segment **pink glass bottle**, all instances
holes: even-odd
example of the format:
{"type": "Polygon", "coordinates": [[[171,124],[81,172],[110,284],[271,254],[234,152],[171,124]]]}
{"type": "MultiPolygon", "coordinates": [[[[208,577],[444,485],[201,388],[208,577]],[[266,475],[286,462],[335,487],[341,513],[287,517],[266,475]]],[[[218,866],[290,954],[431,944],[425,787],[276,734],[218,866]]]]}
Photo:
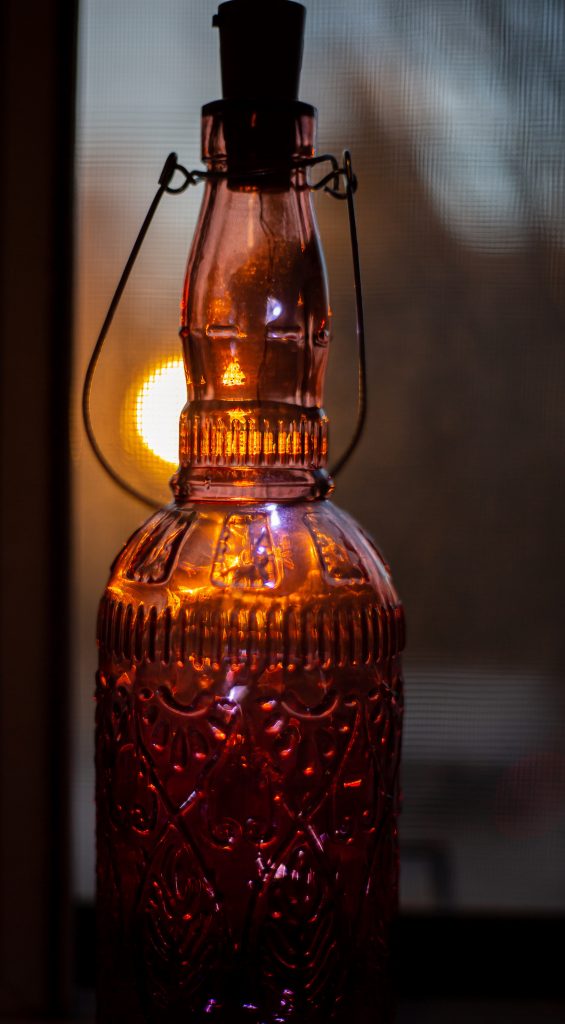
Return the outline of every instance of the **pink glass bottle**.
{"type": "MultiPolygon", "coordinates": [[[[403,614],[385,563],[371,540],[351,518],[327,500],[328,420],[320,404],[331,329],[326,274],[305,171],[292,165],[314,152],[315,111],[304,104],[269,96],[261,102],[233,96],[203,108],[203,158],[210,171],[188,266],[180,312],[189,399],[181,417],[179,470],[173,481],[174,501],[143,524],[117,557],[100,608],[97,701],[98,927],[99,1019],[107,1024],[173,1024],[210,1019],[226,1024],[312,1024],[333,1019],[384,1022],[390,1019],[387,973],[388,929],[396,908],[398,780],[402,703],[399,655],[403,645],[403,614]]],[[[221,6],[255,8],[251,0],[221,6]]]]}

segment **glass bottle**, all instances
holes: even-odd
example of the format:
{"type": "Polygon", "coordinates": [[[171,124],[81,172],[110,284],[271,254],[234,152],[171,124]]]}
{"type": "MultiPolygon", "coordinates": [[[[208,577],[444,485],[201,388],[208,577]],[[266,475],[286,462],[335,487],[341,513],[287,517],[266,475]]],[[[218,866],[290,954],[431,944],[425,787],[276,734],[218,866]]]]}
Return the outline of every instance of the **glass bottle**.
{"type": "Polygon", "coordinates": [[[181,329],[189,397],[180,425],[180,469],[173,479],[174,501],[143,524],[115,560],[100,608],[98,632],[100,663],[97,685],[98,1013],[104,1024],[173,1024],[210,1019],[235,1024],[312,1024],[333,1019],[383,1022],[390,1019],[387,973],[388,929],[396,908],[398,780],[402,703],[399,655],[403,645],[403,612],[383,558],[360,526],[327,499],[328,420],[321,406],[331,320],[324,263],[305,169],[295,162],[314,153],[315,111],[303,103],[232,100],[210,104],[203,110],[203,157],[210,172],[189,260],[181,307],[181,329]]]}

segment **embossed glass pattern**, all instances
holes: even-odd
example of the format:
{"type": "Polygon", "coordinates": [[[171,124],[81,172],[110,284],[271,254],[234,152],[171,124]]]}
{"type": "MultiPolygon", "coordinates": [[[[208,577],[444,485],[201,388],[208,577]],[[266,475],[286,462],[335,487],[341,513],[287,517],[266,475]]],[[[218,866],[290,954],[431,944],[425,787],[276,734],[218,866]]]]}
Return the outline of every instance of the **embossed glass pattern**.
{"type": "MultiPolygon", "coordinates": [[[[402,693],[399,655],[404,643],[402,610],[383,557],[353,519],[324,499],[327,423],[321,404],[330,319],[323,259],[303,171],[281,189],[209,183],[188,267],[181,317],[189,401],[181,417],[181,466],[173,481],[175,502],[146,521],[116,559],[100,608],[96,738],[98,842],[99,1016],[107,1024],[216,1020],[233,1024],[311,1024],[332,1019],[387,1022],[390,1012],[387,976],[388,929],[396,908],[398,876],[397,822],[402,693]]],[[[299,114],[296,125],[299,144],[313,151],[313,117],[299,114]]],[[[204,118],[205,155],[209,160],[210,120],[204,118]]]]}

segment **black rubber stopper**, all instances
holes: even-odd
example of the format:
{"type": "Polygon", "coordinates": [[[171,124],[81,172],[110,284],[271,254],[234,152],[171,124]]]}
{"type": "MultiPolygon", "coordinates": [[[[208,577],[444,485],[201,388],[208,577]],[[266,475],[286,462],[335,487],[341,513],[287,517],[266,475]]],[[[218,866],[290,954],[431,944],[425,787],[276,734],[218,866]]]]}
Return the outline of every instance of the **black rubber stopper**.
{"type": "Polygon", "coordinates": [[[305,8],[292,0],[228,0],[221,4],[212,22],[220,31],[220,49],[223,98],[231,100],[292,101],[297,99],[302,60],[305,8]]]}

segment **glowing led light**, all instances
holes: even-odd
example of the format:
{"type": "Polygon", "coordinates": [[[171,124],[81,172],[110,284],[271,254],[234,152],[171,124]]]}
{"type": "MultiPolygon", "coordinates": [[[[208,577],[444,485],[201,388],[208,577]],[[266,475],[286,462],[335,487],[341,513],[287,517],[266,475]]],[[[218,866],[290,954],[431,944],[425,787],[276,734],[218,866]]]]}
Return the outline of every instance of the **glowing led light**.
{"type": "Polygon", "coordinates": [[[282,304],[276,299],[270,296],[267,301],[267,320],[271,321],[278,318],[282,312],[282,304]]]}
{"type": "Polygon", "coordinates": [[[229,387],[241,386],[246,382],[246,377],[240,366],[238,359],[234,357],[229,363],[224,372],[222,378],[222,385],[229,387]]]}
{"type": "Polygon", "coordinates": [[[135,404],[135,425],[142,442],[156,457],[173,466],[178,466],[179,415],[186,401],[186,384],[182,358],[168,360],[158,366],[146,376],[137,393],[135,404]]]}
{"type": "Polygon", "coordinates": [[[230,421],[230,425],[233,425],[234,422],[238,422],[242,425],[245,425],[247,421],[247,416],[243,409],[228,409],[228,414],[230,421]]]}
{"type": "Polygon", "coordinates": [[[276,504],[270,504],[266,506],[270,514],[270,520],[271,526],[275,528],[280,526],[280,517],[277,508],[276,504]]]}

